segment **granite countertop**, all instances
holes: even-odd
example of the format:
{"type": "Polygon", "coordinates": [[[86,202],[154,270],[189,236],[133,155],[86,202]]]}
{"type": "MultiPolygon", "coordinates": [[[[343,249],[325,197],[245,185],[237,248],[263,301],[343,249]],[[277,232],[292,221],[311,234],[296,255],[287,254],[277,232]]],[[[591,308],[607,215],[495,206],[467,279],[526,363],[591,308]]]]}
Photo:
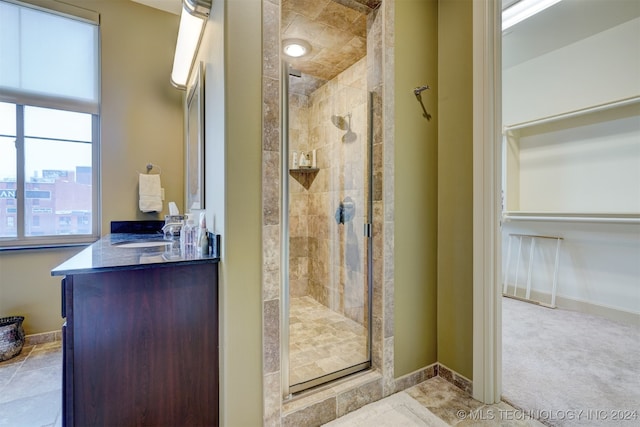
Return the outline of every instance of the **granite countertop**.
{"type": "Polygon", "coordinates": [[[142,234],[114,233],[103,237],[68,260],[51,270],[51,276],[59,276],[71,274],[81,274],[121,270],[141,269],[163,267],[179,264],[193,264],[218,262],[219,258],[208,255],[202,255],[194,251],[186,251],[181,248],[178,240],[166,240],[163,234],[142,234]],[[126,247],[126,243],[146,244],[158,243],[166,243],[162,245],[144,247],[126,247]]]}

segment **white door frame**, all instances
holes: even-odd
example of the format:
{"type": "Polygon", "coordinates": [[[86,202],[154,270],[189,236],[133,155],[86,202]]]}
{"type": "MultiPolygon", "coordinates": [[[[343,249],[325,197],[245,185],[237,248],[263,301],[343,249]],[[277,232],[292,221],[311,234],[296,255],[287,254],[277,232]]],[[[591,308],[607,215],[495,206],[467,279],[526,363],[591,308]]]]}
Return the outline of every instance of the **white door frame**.
{"type": "Polygon", "coordinates": [[[501,211],[501,115],[501,0],[473,0],[473,195],[473,398],[488,404],[500,402],[501,395],[501,296],[499,283],[501,275],[500,219],[501,211]]]}

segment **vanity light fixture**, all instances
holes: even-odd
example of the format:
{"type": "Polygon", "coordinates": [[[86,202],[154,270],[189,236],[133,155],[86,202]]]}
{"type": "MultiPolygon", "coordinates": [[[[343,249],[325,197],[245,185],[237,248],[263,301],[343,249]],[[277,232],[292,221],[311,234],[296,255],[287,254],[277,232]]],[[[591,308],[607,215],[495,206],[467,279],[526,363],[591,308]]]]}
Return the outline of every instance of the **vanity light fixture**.
{"type": "Polygon", "coordinates": [[[191,72],[203,31],[207,21],[211,7],[211,0],[182,0],[183,9],[182,7],[175,53],[173,67],[171,75],[171,83],[179,89],[186,89],[188,80],[191,72]]]}
{"type": "Polygon", "coordinates": [[[521,0],[506,9],[502,13],[502,32],[514,25],[532,16],[557,3],[562,0],[521,0]]]}
{"type": "Polygon", "coordinates": [[[301,57],[307,54],[311,51],[311,47],[309,43],[305,40],[292,38],[293,39],[285,39],[283,42],[283,51],[285,55],[296,58],[301,57]]]}

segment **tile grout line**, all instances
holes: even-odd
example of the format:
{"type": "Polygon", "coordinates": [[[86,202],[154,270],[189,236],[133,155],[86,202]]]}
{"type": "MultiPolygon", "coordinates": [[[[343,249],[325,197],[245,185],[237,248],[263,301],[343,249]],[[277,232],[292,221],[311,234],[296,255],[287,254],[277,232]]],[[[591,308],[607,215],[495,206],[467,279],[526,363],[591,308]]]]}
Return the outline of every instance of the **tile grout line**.
{"type": "MultiPolygon", "coordinates": [[[[0,392],[4,392],[6,387],[13,381],[17,374],[21,369],[26,360],[31,356],[31,354],[35,348],[35,345],[32,345],[30,351],[25,356],[23,360],[19,362],[15,362],[17,366],[15,370],[11,376],[8,380],[5,385],[4,385],[0,388],[0,392]]],[[[10,365],[14,364],[14,363],[10,364],[10,365]]]]}

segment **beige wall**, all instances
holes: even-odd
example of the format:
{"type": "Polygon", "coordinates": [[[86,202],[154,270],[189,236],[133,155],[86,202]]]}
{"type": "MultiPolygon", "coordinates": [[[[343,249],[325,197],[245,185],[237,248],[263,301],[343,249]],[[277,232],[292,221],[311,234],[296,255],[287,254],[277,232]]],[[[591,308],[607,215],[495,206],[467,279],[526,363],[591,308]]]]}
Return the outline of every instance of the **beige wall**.
{"type": "Polygon", "coordinates": [[[15,316],[25,316],[24,329],[27,334],[60,330],[63,323],[61,316],[60,277],[51,277],[50,270],[77,253],[79,248],[31,250],[0,252],[0,317],[15,316]]]}
{"type": "MultiPolygon", "coordinates": [[[[90,3],[101,13],[102,55],[102,219],[103,234],[108,233],[110,221],[137,219],[141,220],[164,219],[168,201],[175,201],[182,212],[184,203],[183,133],[182,92],[172,87],[169,81],[175,47],[179,17],[129,1],[112,1],[104,0],[90,3]],[[162,171],[162,185],[165,190],[164,210],[162,214],[145,214],[138,210],[137,172],[146,172],[145,165],[149,162],[159,165],[162,171]]],[[[86,7],[87,1],[73,0],[78,4],[86,7]]]]}
{"type": "MultiPolygon", "coordinates": [[[[183,196],[182,93],[171,86],[169,82],[178,24],[177,16],[128,1],[87,0],[67,0],[67,2],[99,12],[101,16],[101,42],[102,112],[101,135],[102,199],[102,234],[108,233],[111,220],[150,219],[163,218],[163,215],[142,214],[137,208],[137,171],[146,172],[145,166],[149,161],[162,167],[162,181],[166,194],[165,202],[173,200],[182,206],[183,196]]],[[[57,330],[61,328],[59,278],[50,277],[51,269],[79,251],[80,247],[55,250],[37,250],[0,252],[0,316],[25,315],[25,330],[27,334],[57,330]]]]}
{"type": "Polygon", "coordinates": [[[472,380],[472,66],[472,0],[446,0],[432,1],[396,0],[395,57],[395,264],[395,378],[399,377],[437,361],[472,380]],[[433,120],[427,121],[422,117],[421,108],[412,92],[413,87],[429,84],[432,89],[422,92],[422,99],[433,120]]]}
{"type": "Polygon", "coordinates": [[[395,367],[394,374],[396,378],[436,362],[436,251],[437,227],[437,171],[438,123],[439,111],[437,106],[438,86],[437,64],[438,42],[437,2],[420,0],[396,0],[395,5],[395,167],[395,237],[394,241],[395,273],[395,367]],[[429,122],[422,115],[422,110],[413,93],[414,87],[430,84],[432,89],[422,92],[422,99],[427,110],[433,117],[429,122]]]}
{"type": "Polygon", "coordinates": [[[226,96],[225,101],[225,212],[223,238],[226,242],[221,266],[223,281],[221,292],[223,340],[222,344],[221,425],[230,426],[258,426],[262,424],[262,297],[261,278],[262,256],[261,213],[262,83],[262,9],[260,0],[244,0],[225,2],[225,62],[224,67],[226,96]]]}
{"type": "Polygon", "coordinates": [[[438,361],[472,380],[472,330],[473,276],[472,231],[473,197],[472,164],[473,147],[472,142],[473,101],[472,96],[472,0],[440,0],[438,16],[438,74],[439,78],[438,107],[438,244],[437,336],[438,361]]]}

